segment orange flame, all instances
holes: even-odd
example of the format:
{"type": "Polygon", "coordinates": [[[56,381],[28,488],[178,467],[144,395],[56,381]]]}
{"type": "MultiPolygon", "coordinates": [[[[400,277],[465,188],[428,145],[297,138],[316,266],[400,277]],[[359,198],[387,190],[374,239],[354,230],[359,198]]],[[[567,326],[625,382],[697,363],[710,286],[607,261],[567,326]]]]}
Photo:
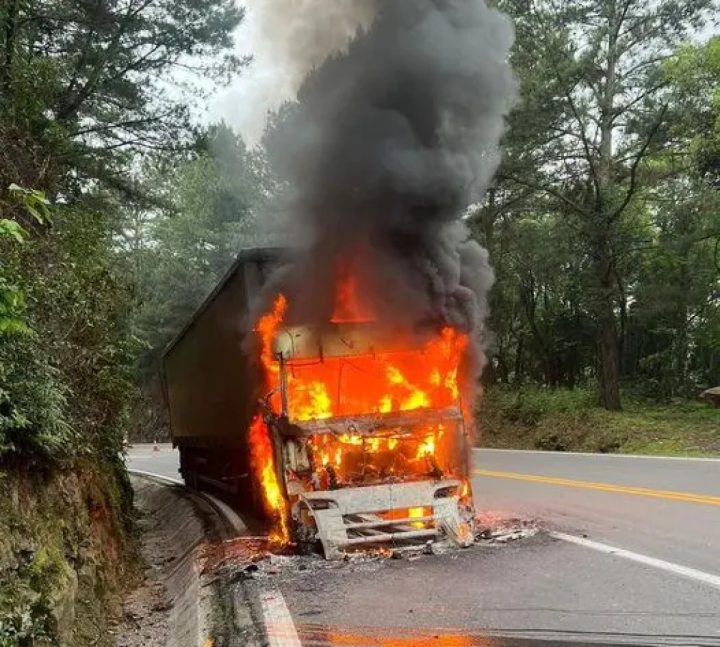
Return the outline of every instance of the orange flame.
{"type": "MultiPolygon", "coordinates": [[[[410,411],[426,408],[443,408],[457,405],[460,394],[457,375],[458,369],[468,343],[467,336],[449,327],[443,329],[438,337],[428,342],[424,347],[383,354],[371,354],[348,357],[326,357],[321,360],[288,362],[287,384],[288,417],[295,422],[326,419],[337,416],[410,411]]],[[[278,363],[269,351],[263,351],[263,360],[271,389],[277,389],[271,401],[276,411],[280,411],[279,376],[278,363]]],[[[270,322],[280,323],[276,312],[267,316],[260,333],[272,339],[270,322]]],[[[263,344],[270,349],[271,340],[263,344]]]]}
{"type": "Polygon", "coordinates": [[[256,330],[260,335],[262,344],[261,351],[261,358],[262,364],[266,371],[271,374],[278,374],[279,370],[272,351],[273,341],[274,336],[280,325],[281,325],[287,311],[287,300],[284,295],[280,294],[275,299],[272,311],[262,316],[257,323],[256,330]]]}
{"type": "Polygon", "coordinates": [[[271,542],[286,544],[289,540],[289,531],[287,521],[287,505],[276,472],[273,448],[267,426],[261,416],[256,416],[251,423],[249,438],[252,464],[256,471],[256,475],[261,485],[266,511],[270,517],[277,521],[277,527],[270,536],[271,542]]]}
{"type": "MultiPolygon", "coordinates": [[[[252,420],[249,436],[251,459],[256,478],[261,486],[264,506],[267,514],[276,521],[276,527],[270,536],[271,542],[286,544],[290,538],[287,516],[287,504],[278,479],[273,448],[269,431],[262,417],[258,415],[252,420]]],[[[282,294],[275,299],[273,310],[259,318],[256,329],[261,338],[261,360],[266,373],[266,380],[272,384],[278,380],[279,368],[273,357],[272,347],[274,334],[284,318],[287,308],[287,301],[282,294]]]]}
{"type": "MultiPolygon", "coordinates": [[[[451,327],[445,327],[423,343],[398,344],[399,350],[299,359],[287,358],[284,373],[288,420],[295,423],[345,416],[372,414],[388,414],[426,409],[443,409],[461,404],[458,374],[469,344],[468,336],[451,327]]],[[[334,479],[347,484],[377,482],[389,477],[405,478],[414,475],[425,478],[429,474],[444,473],[448,467],[457,467],[462,461],[453,459],[455,436],[444,424],[415,424],[412,428],[390,426],[369,435],[354,432],[337,435],[321,434],[310,436],[307,443],[315,487],[326,489],[333,487],[334,479]]],[[[260,416],[253,421],[250,438],[253,467],[263,490],[264,504],[270,517],[277,520],[276,540],[289,541],[288,506],[276,469],[273,446],[268,428],[260,416]]],[[[272,393],[269,404],[277,414],[281,412],[280,365],[273,352],[274,339],[287,314],[288,302],[282,294],[274,300],[273,309],[259,319],[256,328],[261,340],[261,360],[264,367],[267,391],[272,393]]],[[[358,306],[356,287],[351,276],[340,284],[333,323],[366,323],[358,306]]],[[[413,509],[413,516],[424,516],[413,509]]]]}
{"type": "Polygon", "coordinates": [[[369,306],[360,300],[357,279],[349,274],[347,274],[339,281],[337,290],[335,308],[331,319],[331,323],[355,322],[366,322],[375,320],[376,318],[369,306]]]}

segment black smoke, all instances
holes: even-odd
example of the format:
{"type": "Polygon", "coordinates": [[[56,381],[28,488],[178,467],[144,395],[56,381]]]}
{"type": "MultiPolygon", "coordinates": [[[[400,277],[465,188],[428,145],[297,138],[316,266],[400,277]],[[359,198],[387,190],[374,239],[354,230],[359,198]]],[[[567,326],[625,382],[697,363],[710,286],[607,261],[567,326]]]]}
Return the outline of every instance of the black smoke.
{"type": "Polygon", "coordinates": [[[264,141],[273,169],[290,187],[282,227],[286,239],[302,241],[297,263],[283,275],[295,318],[307,322],[327,322],[333,310],[339,272],[349,269],[357,278],[362,300],[380,317],[413,325],[429,321],[452,324],[468,331],[480,332],[486,313],[486,295],[494,280],[485,250],[470,238],[462,217],[468,206],[482,199],[499,161],[498,144],[516,89],[507,58],[514,34],[508,18],[479,0],[381,0],[370,30],[359,33],[345,52],[332,56],[306,77],[296,103],[285,107],[268,129],[264,141]]]}

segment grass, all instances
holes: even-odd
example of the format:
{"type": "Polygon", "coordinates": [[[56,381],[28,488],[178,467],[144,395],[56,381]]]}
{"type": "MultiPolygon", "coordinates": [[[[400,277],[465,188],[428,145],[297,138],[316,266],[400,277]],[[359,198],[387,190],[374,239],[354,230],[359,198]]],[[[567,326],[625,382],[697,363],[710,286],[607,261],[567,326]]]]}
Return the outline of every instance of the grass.
{"type": "Polygon", "coordinates": [[[660,404],[626,395],[622,412],[608,412],[597,405],[594,391],[589,389],[551,389],[536,387],[513,388],[496,386],[488,390],[478,408],[477,417],[480,433],[480,444],[487,447],[642,454],[659,455],[720,456],[720,410],[700,401],[680,401],[670,404],[660,404]]]}

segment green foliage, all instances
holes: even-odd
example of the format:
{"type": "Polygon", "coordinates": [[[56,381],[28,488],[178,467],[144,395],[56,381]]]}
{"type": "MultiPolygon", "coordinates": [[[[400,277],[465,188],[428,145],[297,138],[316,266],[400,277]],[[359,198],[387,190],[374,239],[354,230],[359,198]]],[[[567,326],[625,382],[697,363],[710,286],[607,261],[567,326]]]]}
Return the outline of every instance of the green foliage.
{"type": "Polygon", "coordinates": [[[0,7],[0,192],[0,462],[24,460],[45,464],[68,463],[89,452],[112,459],[122,447],[122,437],[133,397],[136,359],[145,343],[132,335],[133,278],[138,278],[117,245],[125,221],[117,200],[143,200],[149,191],[135,182],[129,168],[149,150],[173,164],[173,156],[195,145],[195,129],[189,120],[190,104],[203,94],[194,79],[223,83],[245,63],[232,55],[232,33],[244,13],[232,1],[166,0],[150,3],[132,0],[100,5],[69,0],[51,0],[41,3],[5,2],[0,7]],[[166,89],[169,75],[182,68],[189,101],[177,102],[166,89]]]}
{"type": "Polygon", "coordinates": [[[671,85],[676,116],[671,132],[685,141],[689,140],[687,144],[699,174],[717,185],[720,180],[720,37],[716,36],[703,45],[686,45],[680,48],[677,53],[664,64],[663,72],[671,85]]]}
{"type": "MultiPolygon", "coordinates": [[[[121,448],[122,434],[121,426],[133,390],[132,371],[137,346],[126,332],[130,295],[128,285],[118,278],[108,222],[88,207],[95,199],[57,210],[58,221],[51,231],[33,239],[29,227],[22,228],[16,220],[2,219],[4,238],[0,243],[6,251],[0,271],[0,459],[19,458],[48,461],[68,461],[91,450],[112,458],[121,448]]],[[[27,213],[35,226],[50,224],[50,204],[42,192],[10,185],[7,198],[0,206],[11,213],[15,205],[21,209],[16,216],[27,213]]]]}
{"type": "Polygon", "coordinates": [[[23,243],[25,239],[25,233],[22,227],[15,221],[7,219],[0,219],[0,237],[11,238],[17,243],[23,243]]]}
{"type": "Polygon", "coordinates": [[[245,62],[232,55],[232,33],[244,13],[230,0],[211,2],[200,0],[162,0],[152,3],[130,0],[99,5],[68,0],[50,0],[46,2],[6,2],[0,5],[0,29],[5,36],[0,44],[0,170],[0,187],[15,182],[24,186],[55,189],[71,183],[78,192],[93,178],[130,194],[136,190],[123,176],[132,154],[152,150],[174,150],[191,142],[190,103],[175,101],[166,83],[170,72],[183,68],[185,96],[201,98],[202,93],[194,80],[200,77],[220,85],[245,62]]]}
{"type": "Polygon", "coordinates": [[[255,233],[257,219],[263,214],[273,187],[261,153],[247,150],[241,139],[224,125],[212,127],[201,142],[197,155],[173,164],[165,162],[146,171],[163,208],[151,211],[138,210],[127,213],[127,224],[123,227],[122,244],[137,285],[137,310],[133,322],[134,334],[147,344],[148,350],[142,363],[145,376],[157,370],[158,354],[185,323],[233,262],[239,250],[259,243],[255,233]]]}
{"type": "Polygon", "coordinates": [[[512,389],[505,386],[495,386],[488,390],[477,412],[480,440],[484,446],[563,451],[614,452],[648,454],[707,455],[720,455],[720,410],[699,402],[677,401],[662,405],[639,396],[633,391],[624,391],[625,408],[623,412],[610,412],[596,405],[592,388],[553,389],[530,386],[512,389]]]}
{"type": "Polygon", "coordinates": [[[44,348],[38,341],[36,333],[15,340],[12,344],[0,341],[0,427],[0,459],[20,455],[59,459],[68,458],[73,450],[75,435],[67,417],[67,390],[62,381],[60,371],[49,364],[44,354],[44,348]]]}
{"type": "Polygon", "coordinates": [[[0,645],[76,644],[59,638],[63,595],[98,608],[97,627],[87,633],[104,645],[102,606],[106,599],[104,570],[120,570],[127,561],[121,544],[129,531],[130,500],[121,451],[136,393],[137,361],[147,343],[133,335],[138,291],[135,261],[122,246],[128,212],[140,205],[159,209],[147,196],[154,193],[134,173],[149,153],[172,168],[196,146],[196,130],[189,117],[193,104],[203,93],[195,80],[221,85],[245,62],[232,55],[234,30],[243,14],[232,0],[123,0],[107,3],[52,0],[29,2],[11,0],[0,5],[0,332],[0,645]],[[184,84],[182,102],[178,101],[173,79],[184,84]]]}
{"type": "Polygon", "coordinates": [[[9,283],[5,277],[0,276],[0,336],[7,335],[25,333],[30,331],[21,316],[25,308],[25,299],[23,293],[18,289],[16,285],[9,283]]]}
{"type": "Polygon", "coordinates": [[[13,455],[48,459],[67,460],[91,451],[109,456],[120,450],[122,438],[120,426],[133,391],[132,372],[136,346],[126,330],[131,298],[130,289],[119,274],[122,268],[115,261],[106,224],[100,215],[79,207],[58,209],[55,227],[42,238],[32,241],[32,245],[19,248],[4,269],[19,286],[27,300],[27,334],[0,337],[0,459],[13,455]],[[35,280],[42,271],[43,281],[35,280]]]}
{"type": "MultiPolygon", "coordinates": [[[[28,333],[29,329],[22,317],[26,305],[24,293],[14,284],[9,281],[0,267],[0,338],[5,335],[28,333]]],[[[18,206],[31,216],[39,225],[49,221],[49,203],[43,192],[36,190],[24,189],[15,184],[11,184],[8,188],[9,200],[0,200],[0,216],[5,211],[12,210],[12,206],[18,206]]],[[[17,221],[7,218],[0,218],[0,250],[25,242],[27,233],[17,221]]]]}
{"type": "Polygon", "coordinates": [[[46,197],[44,192],[36,189],[30,189],[21,187],[14,183],[11,183],[8,188],[9,193],[15,201],[23,207],[38,224],[43,224],[50,221],[50,202],[46,197]]]}
{"type": "Polygon", "coordinates": [[[567,413],[579,415],[595,405],[594,399],[591,392],[587,388],[567,389],[554,389],[527,386],[513,389],[501,388],[490,389],[483,400],[482,408],[490,408],[498,410],[509,420],[529,425],[537,424],[543,417],[551,413],[567,413]]]}
{"type": "Polygon", "coordinates": [[[515,17],[517,40],[511,59],[521,82],[521,101],[510,118],[504,145],[506,153],[496,183],[471,223],[477,236],[489,249],[498,280],[491,298],[491,324],[495,337],[488,381],[519,385],[530,382],[556,386],[599,384],[600,402],[617,409],[621,384],[642,383],[642,393],[662,400],[691,395],[720,382],[720,358],[717,337],[720,302],[720,200],[716,174],[719,70],[717,65],[718,39],[689,46],[688,40],[718,4],[713,0],[694,2],[685,7],[669,1],[646,5],[620,0],[584,0],[574,3],[528,4],[522,0],[509,0],[498,3],[515,17]]]}

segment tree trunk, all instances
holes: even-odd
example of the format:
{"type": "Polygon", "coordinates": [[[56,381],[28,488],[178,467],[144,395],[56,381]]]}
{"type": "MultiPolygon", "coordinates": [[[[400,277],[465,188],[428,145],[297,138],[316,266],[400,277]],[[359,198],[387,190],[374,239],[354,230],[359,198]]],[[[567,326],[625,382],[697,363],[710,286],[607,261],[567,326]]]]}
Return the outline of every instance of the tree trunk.
{"type": "Polygon", "coordinates": [[[599,362],[599,399],[602,406],[609,410],[622,410],[619,385],[619,347],[613,301],[611,297],[599,302],[598,340],[599,362]]]}
{"type": "MultiPolygon", "coordinates": [[[[688,313],[689,309],[688,298],[691,288],[691,282],[688,272],[688,267],[690,250],[688,245],[683,245],[680,256],[679,287],[675,316],[674,363],[674,375],[671,381],[673,388],[673,395],[677,394],[688,395],[688,364],[689,346],[688,323],[688,313]]],[[[688,235],[687,229],[683,228],[682,235],[688,235]]]]}
{"type": "Polygon", "coordinates": [[[523,356],[524,352],[524,341],[521,335],[518,338],[516,350],[513,380],[515,385],[519,385],[523,382],[524,372],[523,356]]]}
{"type": "Polygon", "coordinates": [[[600,103],[600,139],[598,169],[598,182],[599,188],[595,211],[595,233],[591,232],[595,262],[595,278],[598,292],[594,297],[598,329],[599,397],[602,406],[610,410],[622,409],[619,386],[620,349],[615,310],[615,280],[620,283],[620,277],[616,277],[612,252],[612,206],[614,153],[613,149],[614,101],[617,92],[616,79],[618,25],[617,6],[615,0],[609,0],[606,6],[607,14],[608,40],[607,67],[602,99],[600,103]]]}
{"type": "Polygon", "coordinates": [[[2,68],[0,68],[0,94],[7,96],[11,93],[12,77],[12,70],[14,63],[14,57],[16,42],[17,21],[19,10],[19,0],[10,0],[7,4],[5,11],[3,30],[4,41],[3,45],[4,53],[2,64],[2,68]]]}

